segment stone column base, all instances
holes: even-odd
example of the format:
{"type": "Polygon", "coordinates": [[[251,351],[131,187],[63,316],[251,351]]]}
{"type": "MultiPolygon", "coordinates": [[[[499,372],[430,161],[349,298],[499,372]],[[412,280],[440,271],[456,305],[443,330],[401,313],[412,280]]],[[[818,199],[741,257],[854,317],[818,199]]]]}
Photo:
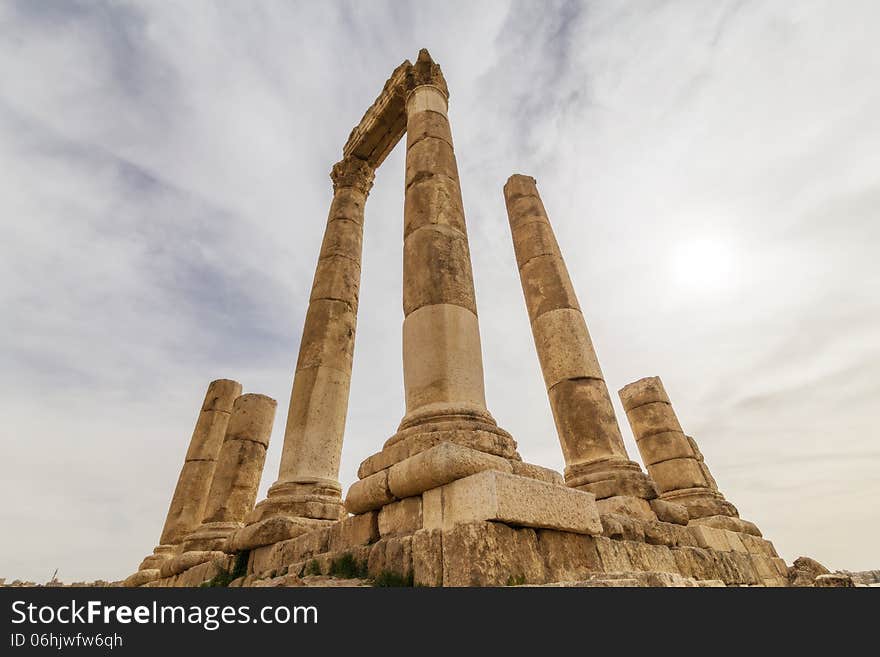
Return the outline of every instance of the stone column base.
{"type": "Polygon", "coordinates": [[[739,514],[735,506],[725,499],[721,493],[707,488],[690,488],[670,491],[662,493],[659,497],[663,500],[679,504],[687,508],[691,520],[711,516],[725,516],[738,518],[739,514]]]}
{"type": "Polygon", "coordinates": [[[621,457],[612,457],[603,459],[568,466],[565,471],[565,481],[568,486],[593,493],[598,500],[619,496],[627,496],[651,501],[659,496],[653,480],[645,474],[637,463],[621,457]]]}
{"type": "Polygon", "coordinates": [[[184,553],[194,551],[225,551],[226,545],[230,536],[244,525],[239,522],[211,522],[204,523],[188,536],[183,542],[181,548],[184,553]]]}
{"type": "Polygon", "coordinates": [[[161,544],[154,548],[153,554],[146,557],[141,563],[138,570],[147,570],[160,568],[163,563],[180,553],[180,546],[177,545],[161,544]]]}

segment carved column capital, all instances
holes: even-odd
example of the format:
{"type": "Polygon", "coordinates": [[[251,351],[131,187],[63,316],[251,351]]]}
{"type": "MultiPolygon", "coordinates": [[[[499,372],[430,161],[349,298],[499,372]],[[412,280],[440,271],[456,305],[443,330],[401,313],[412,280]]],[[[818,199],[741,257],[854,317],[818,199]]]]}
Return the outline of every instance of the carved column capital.
{"type": "Polygon", "coordinates": [[[354,157],[347,157],[336,163],[331,170],[330,177],[333,183],[334,194],[341,188],[346,187],[354,187],[365,195],[368,195],[373,183],[375,172],[373,168],[364,160],[354,157]]]}
{"type": "Polygon", "coordinates": [[[407,83],[408,90],[411,91],[419,86],[428,85],[436,87],[449,99],[449,94],[448,87],[440,67],[431,57],[427,49],[421,49],[418,56],[416,63],[410,68],[407,83]]]}

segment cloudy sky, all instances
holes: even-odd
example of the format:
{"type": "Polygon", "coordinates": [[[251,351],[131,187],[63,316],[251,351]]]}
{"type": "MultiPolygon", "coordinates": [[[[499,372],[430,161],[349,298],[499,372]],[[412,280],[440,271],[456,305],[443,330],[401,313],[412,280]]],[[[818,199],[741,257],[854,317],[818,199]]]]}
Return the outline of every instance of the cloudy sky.
{"type": "MultiPolygon", "coordinates": [[[[562,461],[522,299],[502,196],[502,184],[514,171],[536,176],[612,390],[643,376],[661,375],[686,431],[696,438],[724,494],[772,540],[787,561],[805,553],[833,568],[880,568],[880,446],[877,433],[880,392],[880,51],[876,45],[877,2],[512,2],[188,3],[4,1],[0,2],[0,308],[0,440],[2,445],[0,577],[47,580],[57,566],[63,580],[126,577],[156,543],[206,384],[224,376],[280,400],[260,497],[275,479],[299,338],[331,193],[328,173],[347,137],[394,67],[426,46],[444,69],[470,236],[483,341],[489,409],[517,439],[524,459],[560,469],[562,461]]],[[[399,146],[380,169],[367,207],[361,301],[349,417],[340,478],[347,488],[358,466],[394,432],[404,410],[401,366],[403,154],[399,146]]],[[[639,458],[619,405],[630,456],[639,458]]]]}

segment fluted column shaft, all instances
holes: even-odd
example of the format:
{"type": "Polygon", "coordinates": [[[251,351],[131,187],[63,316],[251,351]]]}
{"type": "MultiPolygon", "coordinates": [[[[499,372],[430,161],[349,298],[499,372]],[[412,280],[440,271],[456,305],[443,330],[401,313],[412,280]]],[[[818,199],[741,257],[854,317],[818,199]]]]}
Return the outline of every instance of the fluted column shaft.
{"type": "Polygon", "coordinates": [[[241,525],[247,513],[254,508],[273,425],[277,402],[268,396],[257,394],[245,394],[235,399],[224,440],[218,456],[202,522],[183,542],[183,551],[222,549],[228,536],[241,525]]]}
{"type": "Polygon", "coordinates": [[[360,282],[364,208],[374,175],[373,169],[363,160],[348,158],[336,164],[331,173],[334,186],[334,193],[311,291],[293,383],[278,479],[270,489],[267,499],[259,504],[247,520],[252,523],[273,516],[336,520],[342,515],[339,467],[348,405],[360,282]]]}
{"type": "Polygon", "coordinates": [[[486,408],[481,347],[469,248],[456,160],[447,113],[448,94],[437,66],[423,53],[414,67],[414,85],[407,99],[407,144],[405,181],[403,303],[405,317],[403,327],[403,365],[407,413],[400,425],[402,429],[433,420],[449,418],[471,418],[494,423],[486,408]]]}
{"type": "Polygon", "coordinates": [[[227,428],[234,401],[241,393],[242,385],[234,380],[219,379],[209,384],[189,445],[168,511],[159,544],[155,549],[154,554],[143,560],[140,569],[152,568],[174,555],[183,539],[199,525],[204,513],[217,460],[227,428]]]}
{"type": "Polygon", "coordinates": [[[568,485],[593,491],[601,498],[624,494],[650,498],[657,494],[636,463],[629,461],[600,365],[564,261],[534,179],[524,175],[512,175],[505,186],[504,193],[516,257],[533,336],[566,464],[565,474],[568,485]]]}
{"type": "Polygon", "coordinates": [[[620,396],[641,455],[650,475],[655,481],[663,499],[682,504],[688,508],[691,518],[698,518],[711,515],[738,516],[734,505],[724,500],[693,439],[685,435],[662,383],[659,377],[648,377],[627,385],[618,392],[620,396]]]}

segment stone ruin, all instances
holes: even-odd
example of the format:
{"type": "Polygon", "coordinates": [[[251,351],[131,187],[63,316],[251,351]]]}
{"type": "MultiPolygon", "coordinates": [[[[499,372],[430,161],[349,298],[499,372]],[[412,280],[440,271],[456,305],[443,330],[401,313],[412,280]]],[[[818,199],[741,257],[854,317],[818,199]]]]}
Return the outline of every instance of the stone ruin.
{"type": "Polygon", "coordinates": [[[264,395],[242,394],[239,382],[214,380],[208,387],[159,542],[124,586],[300,585],[335,574],[351,585],[368,579],[427,586],[499,586],[515,584],[567,586],[787,586],[789,570],[772,545],[720,492],[694,440],[683,432],[660,378],[644,378],[618,391],[647,472],[629,458],[583,314],[534,179],[520,174],[509,177],[504,193],[518,269],[536,347],[566,467],[564,474],[521,460],[514,437],[498,425],[486,406],[479,328],[466,226],[447,108],[449,93],[440,68],[423,49],[414,65],[407,60],[396,69],[343,147],[343,159],[332,168],[333,197],[310,297],[292,389],[279,473],[266,498],[255,504],[277,403],[264,395]],[[363,461],[343,502],[339,476],[355,337],[365,205],[377,167],[406,134],[403,302],[403,361],[406,413],[382,449],[363,461]]]}

